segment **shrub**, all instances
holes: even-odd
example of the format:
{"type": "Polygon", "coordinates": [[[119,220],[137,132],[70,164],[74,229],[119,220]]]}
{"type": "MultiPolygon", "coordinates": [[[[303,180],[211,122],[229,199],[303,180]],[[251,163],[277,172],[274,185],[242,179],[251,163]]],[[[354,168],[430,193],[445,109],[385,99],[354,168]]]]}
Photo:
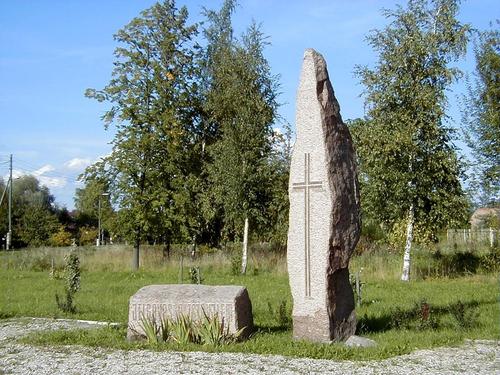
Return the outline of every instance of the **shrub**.
{"type": "Polygon", "coordinates": [[[439,324],[437,317],[433,312],[429,303],[424,299],[414,305],[412,309],[406,310],[399,308],[395,310],[389,323],[389,328],[417,329],[420,330],[437,328],[439,324]]]}
{"type": "Polygon", "coordinates": [[[236,252],[232,254],[231,259],[231,274],[236,276],[241,274],[241,267],[242,257],[241,253],[237,252],[236,252]]]}
{"type": "Polygon", "coordinates": [[[78,257],[75,252],[71,252],[65,256],[65,279],[66,283],[65,288],[65,298],[63,301],[56,292],[56,301],[58,308],[64,312],[69,313],[75,313],[76,309],[73,303],[73,299],[75,294],[80,288],[80,262],[78,257]]]}
{"type": "Polygon", "coordinates": [[[66,231],[65,227],[62,224],[59,228],[59,230],[50,237],[49,242],[50,245],[55,247],[70,246],[72,243],[72,235],[70,232],[66,231]]]}
{"type": "Polygon", "coordinates": [[[487,253],[482,255],[479,260],[480,266],[484,271],[489,272],[494,272],[500,270],[500,248],[498,247],[497,247],[492,249],[488,252],[487,253]]]}
{"type": "Polygon", "coordinates": [[[475,326],[477,323],[479,316],[477,309],[478,303],[476,302],[471,304],[469,307],[459,300],[455,303],[450,305],[448,309],[450,313],[455,320],[459,328],[464,329],[469,329],[475,326]]]}
{"type": "Polygon", "coordinates": [[[98,236],[98,230],[95,228],[85,226],[87,227],[81,227],[79,230],[78,241],[79,245],[94,245],[96,244],[96,240],[98,236]]]}

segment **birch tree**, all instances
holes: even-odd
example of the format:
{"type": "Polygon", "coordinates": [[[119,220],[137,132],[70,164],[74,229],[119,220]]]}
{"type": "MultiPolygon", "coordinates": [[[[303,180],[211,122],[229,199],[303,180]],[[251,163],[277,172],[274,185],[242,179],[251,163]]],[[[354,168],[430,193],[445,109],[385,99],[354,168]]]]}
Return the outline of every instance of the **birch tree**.
{"type": "Polygon", "coordinates": [[[401,231],[405,225],[406,240],[404,248],[402,280],[409,281],[411,247],[414,238],[434,240],[438,230],[464,216],[466,205],[460,181],[462,170],[452,142],[453,133],[446,120],[446,90],[459,75],[459,71],[449,65],[465,54],[469,27],[459,22],[456,17],[459,7],[459,0],[410,0],[406,8],[399,6],[394,10],[383,10],[390,23],[382,30],[376,30],[366,38],[378,55],[378,60],[374,68],[358,67],[356,71],[364,86],[367,109],[367,118],[357,123],[358,139],[363,139],[357,146],[360,155],[363,183],[363,205],[367,204],[371,213],[393,231],[401,231]]]}
{"type": "MultiPolygon", "coordinates": [[[[486,205],[500,202],[500,78],[500,32],[497,28],[479,33],[475,50],[476,66],[473,81],[469,82],[467,95],[463,96],[463,117],[465,128],[466,142],[473,151],[474,160],[475,180],[479,188],[475,191],[475,196],[481,196],[481,203],[486,205]]],[[[496,26],[500,25],[497,19],[496,26]]]]}
{"type": "Polygon", "coordinates": [[[208,119],[216,134],[216,140],[209,148],[211,163],[208,170],[211,196],[222,212],[225,237],[234,240],[243,235],[242,264],[242,274],[246,271],[247,250],[249,227],[253,226],[257,227],[263,223],[271,197],[271,175],[269,159],[272,150],[273,134],[272,127],[277,115],[277,78],[271,74],[269,65],[263,54],[266,44],[266,39],[256,24],[252,24],[239,40],[232,35],[231,17],[236,5],[236,1],[226,0],[219,12],[205,11],[209,22],[205,32],[208,43],[206,60],[207,64],[206,98],[205,107],[208,119]]]}

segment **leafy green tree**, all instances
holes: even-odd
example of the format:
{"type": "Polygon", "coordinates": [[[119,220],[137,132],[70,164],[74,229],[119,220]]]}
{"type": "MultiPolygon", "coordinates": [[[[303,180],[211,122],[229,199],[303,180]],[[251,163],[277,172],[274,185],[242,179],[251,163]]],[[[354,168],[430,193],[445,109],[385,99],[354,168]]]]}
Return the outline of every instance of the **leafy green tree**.
{"type": "Polygon", "coordinates": [[[216,141],[210,145],[208,150],[212,160],[208,169],[210,188],[209,194],[216,207],[212,214],[218,209],[222,211],[224,237],[228,239],[243,238],[243,252],[242,273],[246,268],[246,250],[249,222],[258,227],[265,223],[266,212],[271,199],[271,170],[269,160],[272,151],[273,137],[272,125],[276,121],[278,104],[276,99],[278,86],[277,78],[271,74],[269,65],[263,54],[267,40],[254,22],[240,40],[234,38],[231,25],[231,16],[236,5],[236,1],[226,0],[219,12],[206,11],[209,26],[204,31],[209,45],[206,50],[207,73],[205,110],[208,116],[208,120],[217,133],[216,141]]]}
{"type": "Polygon", "coordinates": [[[438,230],[463,218],[466,213],[466,201],[460,184],[461,166],[451,142],[452,131],[445,123],[446,96],[445,91],[458,76],[459,71],[448,66],[465,53],[469,27],[460,23],[456,18],[459,7],[457,0],[440,0],[430,3],[426,0],[410,0],[406,9],[399,6],[394,10],[385,10],[383,14],[391,20],[385,29],[373,32],[368,38],[369,43],[379,55],[375,68],[357,67],[357,73],[365,87],[366,102],[368,110],[366,121],[359,121],[355,131],[364,185],[362,193],[363,203],[374,217],[402,234],[406,222],[406,243],[404,255],[402,280],[409,280],[410,253],[414,232],[421,238],[433,239],[438,230]]]}
{"type": "Polygon", "coordinates": [[[117,129],[111,154],[87,170],[88,178],[101,177],[110,182],[109,188],[116,202],[128,219],[124,222],[134,242],[133,269],[139,268],[139,250],[141,239],[146,238],[155,232],[164,232],[168,235],[182,233],[183,219],[179,214],[178,204],[188,201],[178,199],[185,185],[184,167],[190,161],[185,152],[195,140],[196,127],[199,123],[197,106],[198,90],[196,79],[198,75],[195,63],[199,48],[194,40],[197,32],[197,25],[187,25],[188,12],[185,7],[177,9],[173,0],[165,0],[144,11],[116,34],[115,39],[121,44],[115,51],[116,59],[111,81],[102,91],[87,89],[86,96],[113,104],[103,117],[107,128],[112,122],[117,129]]]}
{"type": "Polygon", "coordinates": [[[482,198],[480,203],[484,205],[490,204],[494,201],[500,202],[499,194],[500,190],[500,31],[496,29],[483,32],[479,34],[475,50],[476,68],[474,81],[468,85],[468,94],[463,97],[464,108],[463,119],[466,125],[465,132],[467,144],[473,151],[475,159],[475,168],[477,175],[476,181],[480,188],[473,194],[482,198]]]}
{"type": "Polygon", "coordinates": [[[56,214],[56,208],[54,202],[54,198],[50,193],[48,188],[40,185],[39,181],[33,176],[23,176],[13,180],[13,209],[12,213],[13,229],[13,243],[15,247],[30,246],[30,247],[39,246],[47,244],[51,235],[58,230],[59,226],[56,214]]]}
{"type": "Polygon", "coordinates": [[[84,187],[76,189],[74,201],[75,201],[76,219],[79,227],[91,227],[98,228],[99,214],[101,218],[101,229],[110,233],[113,233],[115,226],[115,215],[111,203],[109,191],[109,183],[103,180],[87,179],[84,187]]]}

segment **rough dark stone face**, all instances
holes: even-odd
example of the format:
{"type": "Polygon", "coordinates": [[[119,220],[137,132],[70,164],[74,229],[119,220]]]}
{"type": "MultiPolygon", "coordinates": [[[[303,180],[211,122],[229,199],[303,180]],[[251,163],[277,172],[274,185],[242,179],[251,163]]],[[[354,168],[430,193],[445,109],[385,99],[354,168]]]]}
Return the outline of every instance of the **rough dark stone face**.
{"type": "Polygon", "coordinates": [[[305,53],[297,99],[297,140],[293,150],[290,177],[290,223],[288,239],[288,268],[294,304],[293,314],[295,338],[321,342],[345,340],[355,333],[356,325],[354,298],[349,279],[348,264],[360,236],[360,204],[355,155],[349,130],[342,120],[339,106],[329,79],[326,63],[321,55],[310,48],[305,53]]]}

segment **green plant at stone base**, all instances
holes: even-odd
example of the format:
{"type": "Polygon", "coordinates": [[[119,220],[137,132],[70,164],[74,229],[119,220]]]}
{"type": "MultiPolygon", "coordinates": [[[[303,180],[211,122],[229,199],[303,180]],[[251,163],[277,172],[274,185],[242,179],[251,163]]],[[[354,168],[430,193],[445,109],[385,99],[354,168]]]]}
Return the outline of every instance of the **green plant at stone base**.
{"type": "Polygon", "coordinates": [[[164,316],[160,321],[160,328],[159,326],[160,332],[160,336],[163,342],[164,342],[168,341],[171,335],[170,329],[172,324],[171,325],[171,321],[168,318],[164,316]]]}
{"type": "Polygon", "coordinates": [[[203,320],[199,322],[195,321],[188,315],[179,315],[176,320],[171,320],[166,317],[161,318],[159,322],[154,317],[144,316],[141,317],[139,325],[142,330],[140,336],[145,337],[147,344],[156,345],[172,341],[182,345],[193,344],[200,344],[218,346],[236,342],[246,328],[246,326],[234,333],[229,333],[229,327],[226,326],[223,318],[221,320],[217,314],[211,317],[203,311],[204,316],[203,320]]]}
{"type": "Polygon", "coordinates": [[[200,343],[198,328],[190,316],[186,315],[179,315],[176,320],[172,321],[171,328],[172,335],[172,339],[182,345],[185,345],[189,343],[200,343]]]}
{"type": "Polygon", "coordinates": [[[160,342],[160,338],[159,336],[160,332],[160,328],[156,323],[154,317],[149,318],[145,316],[142,316],[139,324],[143,331],[145,336],[148,343],[156,345],[160,342]]]}
{"type": "Polygon", "coordinates": [[[73,299],[75,294],[80,288],[80,262],[78,256],[75,252],[71,252],[65,256],[65,279],[66,283],[65,290],[65,299],[64,301],[60,299],[56,292],[56,303],[59,309],[67,313],[75,313],[76,309],[73,303],[73,299]]]}
{"type": "Polygon", "coordinates": [[[228,328],[224,329],[224,319],[220,320],[217,314],[210,318],[203,310],[204,316],[204,320],[200,323],[199,330],[200,341],[204,344],[210,345],[217,346],[224,344],[229,335],[228,332],[228,328]]]}

